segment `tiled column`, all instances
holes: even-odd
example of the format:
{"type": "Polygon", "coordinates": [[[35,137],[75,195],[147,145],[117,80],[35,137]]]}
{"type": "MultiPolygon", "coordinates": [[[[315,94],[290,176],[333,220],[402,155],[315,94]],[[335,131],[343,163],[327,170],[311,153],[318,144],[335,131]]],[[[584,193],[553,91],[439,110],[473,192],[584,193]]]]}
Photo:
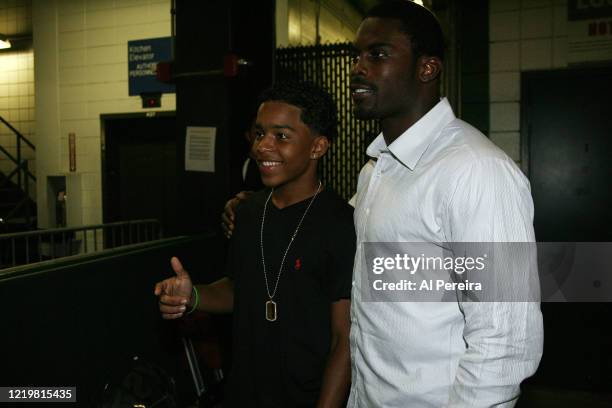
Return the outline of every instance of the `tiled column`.
{"type": "Polygon", "coordinates": [[[546,70],[566,67],[566,0],[490,0],[490,29],[489,33],[490,49],[490,138],[516,161],[520,163],[520,134],[521,72],[532,70],[546,70]]]}

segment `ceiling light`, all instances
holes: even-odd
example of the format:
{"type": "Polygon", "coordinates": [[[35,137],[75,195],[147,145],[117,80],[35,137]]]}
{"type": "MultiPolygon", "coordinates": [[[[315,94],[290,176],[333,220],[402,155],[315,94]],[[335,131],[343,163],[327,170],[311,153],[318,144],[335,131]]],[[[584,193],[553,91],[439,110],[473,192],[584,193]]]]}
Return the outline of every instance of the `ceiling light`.
{"type": "Polygon", "coordinates": [[[0,49],[4,49],[11,48],[11,44],[7,36],[0,34],[0,49]]]}

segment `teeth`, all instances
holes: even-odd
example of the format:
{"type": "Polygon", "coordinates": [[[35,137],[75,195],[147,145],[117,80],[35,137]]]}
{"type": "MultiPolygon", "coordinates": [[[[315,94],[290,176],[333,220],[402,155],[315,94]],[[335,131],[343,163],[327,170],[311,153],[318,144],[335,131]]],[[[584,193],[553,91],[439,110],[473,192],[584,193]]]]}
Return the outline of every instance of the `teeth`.
{"type": "Polygon", "coordinates": [[[274,167],[280,165],[280,162],[270,161],[263,161],[261,162],[262,166],[267,167],[274,167]]]}
{"type": "Polygon", "coordinates": [[[368,93],[372,91],[368,89],[367,89],[358,88],[353,90],[354,93],[368,93]]]}

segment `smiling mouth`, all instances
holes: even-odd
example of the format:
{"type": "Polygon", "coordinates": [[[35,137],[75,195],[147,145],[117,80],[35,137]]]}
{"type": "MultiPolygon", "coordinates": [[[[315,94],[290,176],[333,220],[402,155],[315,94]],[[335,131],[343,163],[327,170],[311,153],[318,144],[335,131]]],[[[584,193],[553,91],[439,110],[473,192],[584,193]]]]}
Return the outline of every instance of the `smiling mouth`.
{"type": "Polygon", "coordinates": [[[371,95],[375,92],[373,89],[368,87],[358,85],[355,85],[351,86],[351,94],[352,98],[357,100],[371,95]]]}
{"type": "Polygon", "coordinates": [[[257,161],[257,162],[260,167],[267,169],[269,169],[280,166],[283,163],[280,161],[260,160],[257,161]]]}

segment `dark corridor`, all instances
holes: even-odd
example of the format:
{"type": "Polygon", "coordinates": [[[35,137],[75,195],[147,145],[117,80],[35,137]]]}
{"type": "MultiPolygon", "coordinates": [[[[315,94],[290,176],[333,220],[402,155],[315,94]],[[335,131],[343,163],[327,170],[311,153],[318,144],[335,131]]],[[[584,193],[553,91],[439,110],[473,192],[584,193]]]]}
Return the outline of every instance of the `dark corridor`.
{"type": "Polygon", "coordinates": [[[165,236],[172,235],[174,220],[176,216],[176,132],[174,115],[149,117],[120,116],[103,117],[105,145],[103,167],[103,215],[105,223],[119,221],[153,218],[160,220],[165,236]]]}
{"type": "Polygon", "coordinates": [[[612,108],[607,90],[612,89],[612,74],[609,69],[568,70],[533,72],[523,75],[523,92],[525,99],[523,106],[522,140],[523,156],[530,181],[536,210],[534,223],[538,241],[612,241],[612,190],[609,185],[612,178],[612,137],[612,108]]]}
{"type": "MultiPolygon", "coordinates": [[[[522,154],[524,167],[530,179],[535,209],[534,223],[537,240],[541,242],[608,242],[612,240],[612,190],[609,183],[612,178],[612,120],[612,107],[607,90],[612,89],[612,74],[609,69],[578,69],[524,73],[522,80],[522,154]]],[[[544,355],[537,374],[527,382],[568,390],[609,394],[612,388],[612,327],[609,322],[612,314],[612,303],[543,303],[545,338],[544,355]]],[[[546,400],[555,401],[554,395],[548,395],[546,400]]],[[[611,291],[602,284],[601,290],[611,291]]]]}

